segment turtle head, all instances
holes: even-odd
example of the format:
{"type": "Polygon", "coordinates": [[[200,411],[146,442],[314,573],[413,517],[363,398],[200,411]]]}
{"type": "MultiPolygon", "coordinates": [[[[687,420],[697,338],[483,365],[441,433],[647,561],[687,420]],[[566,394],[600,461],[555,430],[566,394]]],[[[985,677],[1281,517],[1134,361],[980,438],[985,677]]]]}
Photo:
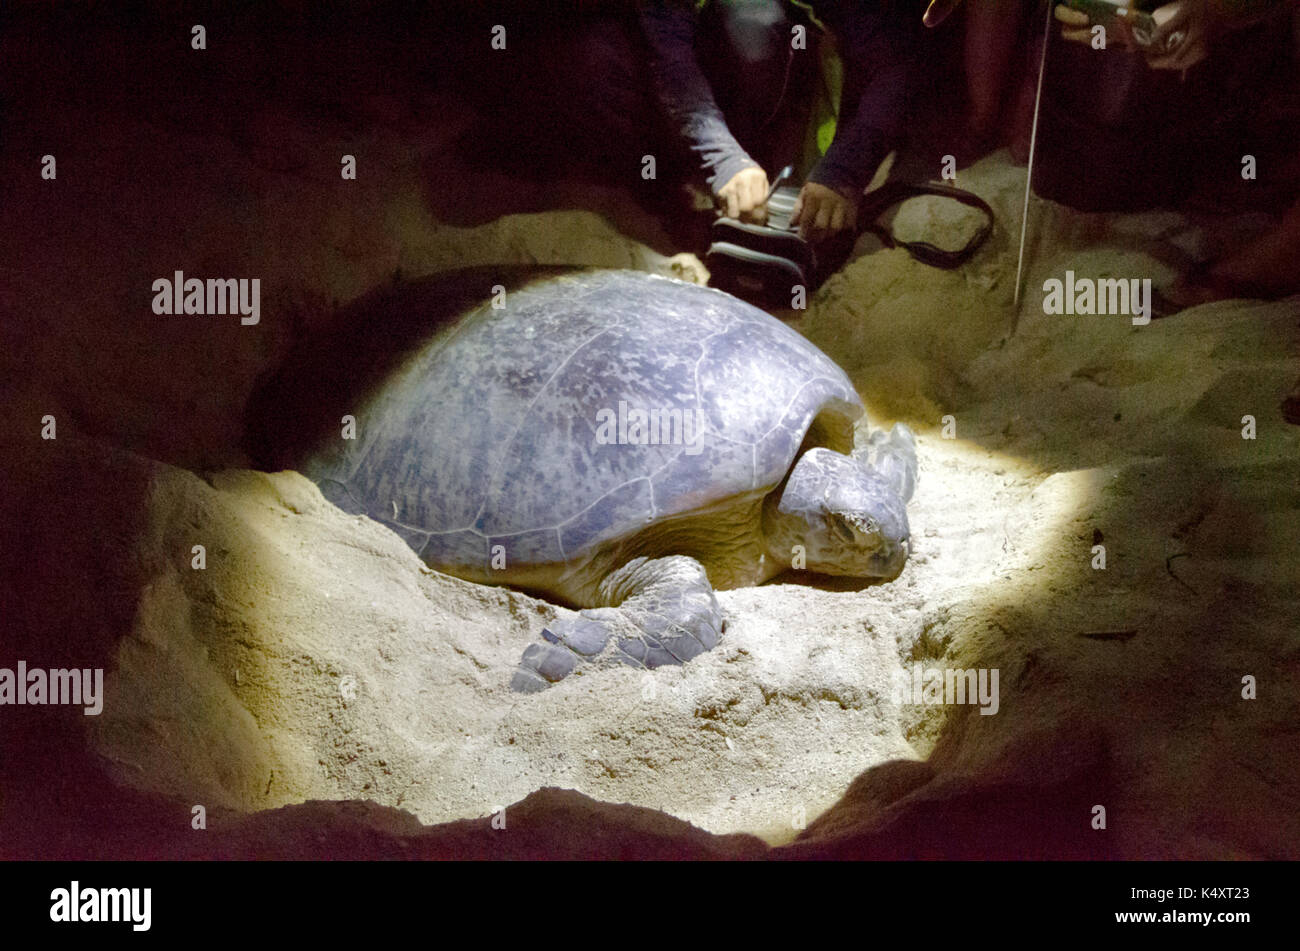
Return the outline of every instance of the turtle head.
{"type": "Polygon", "coordinates": [[[827,574],[847,577],[893,579],[900,574],[909,552],[909,530],[905,502],[895,482],[865,462],[822,448],[814,448],[804,453],[796,463],[783,487],[769,496],[764,505],[763,524],[767,551],[785,564],[827,574]]]}

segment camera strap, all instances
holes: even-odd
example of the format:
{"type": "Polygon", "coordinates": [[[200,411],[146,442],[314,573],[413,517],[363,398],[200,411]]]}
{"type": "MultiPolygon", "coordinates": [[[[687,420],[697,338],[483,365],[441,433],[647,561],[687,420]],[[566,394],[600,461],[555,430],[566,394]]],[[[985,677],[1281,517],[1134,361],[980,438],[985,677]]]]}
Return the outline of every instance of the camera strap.
{"type": "Polygon", "coordinates": [[[904,249],[915,259],[928,265],[947,270],[955,269],[969,260],[988,238],[992,232],[995,220],[993,209],[983,199],[971,192],[951,186],[938,184],[912,184],[893,181],[866,195],[860,211],[860,221],[865,222],[861,229],[877,236],[886,247],[904,249]],[[908,199],[922,195],[932,195],[952,199],[982,212],[986,217],[986,221],[963,247],[953,250],[944,249],[926,241],[901,241],[876,221],[887,209],[908,199]]]}

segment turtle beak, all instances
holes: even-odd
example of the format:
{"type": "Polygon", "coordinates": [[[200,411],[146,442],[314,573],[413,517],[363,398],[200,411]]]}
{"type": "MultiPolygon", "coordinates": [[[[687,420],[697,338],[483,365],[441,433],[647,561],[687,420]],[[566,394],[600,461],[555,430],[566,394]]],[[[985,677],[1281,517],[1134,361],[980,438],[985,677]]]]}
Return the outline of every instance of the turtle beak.
{"type": "Polygon", "coordinates": [[[905,538],[895,544],[889,545],[878,552],[874,559],[880,570],[877,577],[887,580],[892,580],[901,574],[910,554],[910,540],[905,538]]]}

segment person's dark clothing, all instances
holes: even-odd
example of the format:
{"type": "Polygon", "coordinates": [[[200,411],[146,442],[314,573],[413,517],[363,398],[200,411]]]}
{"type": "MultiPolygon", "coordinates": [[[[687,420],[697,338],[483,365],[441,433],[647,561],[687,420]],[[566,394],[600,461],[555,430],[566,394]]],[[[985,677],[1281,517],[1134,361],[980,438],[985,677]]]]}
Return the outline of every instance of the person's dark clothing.
{"type": "MultiPolygon", "coordinates": [[[[673,129],[694,153],[715,191],[746,166],[758,164],[744,146],[761,140],[766,119],[774,115],[788,94],[793,70],[813,68],[814,49],[795,51],[791,44],[794,7],[777,0],[714,0],[698,13],[692,0],[639,0],[639,21],[649,47],[651,73],[658,99],[673,129]]],[[[837,131],[832,144],[807,179],[834,188],[862,190],[896,142],[903,119],[921,12],[912,0],[817,0],[814,13],[837,38],[845,79],[837,131]]]]}
{"type": "Polygon", "coordinates": [[[1113,50],[1100,57],[1091,48],[1064,40],[1055,31],[1050,39],[1033,188],[1039,195],[1080,210],[1099,212],[1137,211],[1155,207],[1172,207],[1193,196],[1241,185],[1242,156],[1250,154],[1259,158],[1260,178],[1249,190],[1268,195],[1264,185],[1284,186],[1295,147],[1297,107],[1297,58],[1289,23],[1263,22],[1219,37],[1209,57],[1184,72],[1150,69],[1141,53],[1113,50]]]}
{"type": "MultiPolygon", "coordinates": [[[[791,50],[791,26],[802,17],[798,8],[781,0],[713,0],[698,13],[692,0],[621,0],[559,15],[527,6],[509,17],[495,13],[469,32],[486,38],[493,23],[507,26],[508,48],[494,51],[486,42],[452,48],[456,61],[443,69],[452,87],[476,106],[477,118],[459,141],[458,154],[473,167],[496,168],[530,179],[578,178],[630,186],[635,197],[651,204],[680,200],[680,192],[656,184],[702,173],[717,188],[747,164],[761,164],[770,172],[800,159],[818,72],[817,28],[808,27],[808,50],[791,50]],[[641,177],[647,155],[657,159],[655,180],[641,177]]],[[[836,140],[811,172],[810,180],[834,187],[864,187],[899,136],[920,11],[917,0],[818,0],[816,12],[838,39],[845,78],[836,140]]]]}

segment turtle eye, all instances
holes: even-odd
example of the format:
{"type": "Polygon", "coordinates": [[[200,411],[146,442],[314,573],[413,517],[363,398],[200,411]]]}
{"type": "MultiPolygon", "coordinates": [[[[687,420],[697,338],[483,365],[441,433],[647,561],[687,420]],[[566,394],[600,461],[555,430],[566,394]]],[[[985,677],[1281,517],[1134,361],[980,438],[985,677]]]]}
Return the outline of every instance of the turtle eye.
{"type": "Polygon", "coordinates": [[[856,541],[856,534],[853,528],[845,518],[838,515],[834,515],[831,520],[833,529],[840,538],[845,542],[851,544],[856,541]]]}

